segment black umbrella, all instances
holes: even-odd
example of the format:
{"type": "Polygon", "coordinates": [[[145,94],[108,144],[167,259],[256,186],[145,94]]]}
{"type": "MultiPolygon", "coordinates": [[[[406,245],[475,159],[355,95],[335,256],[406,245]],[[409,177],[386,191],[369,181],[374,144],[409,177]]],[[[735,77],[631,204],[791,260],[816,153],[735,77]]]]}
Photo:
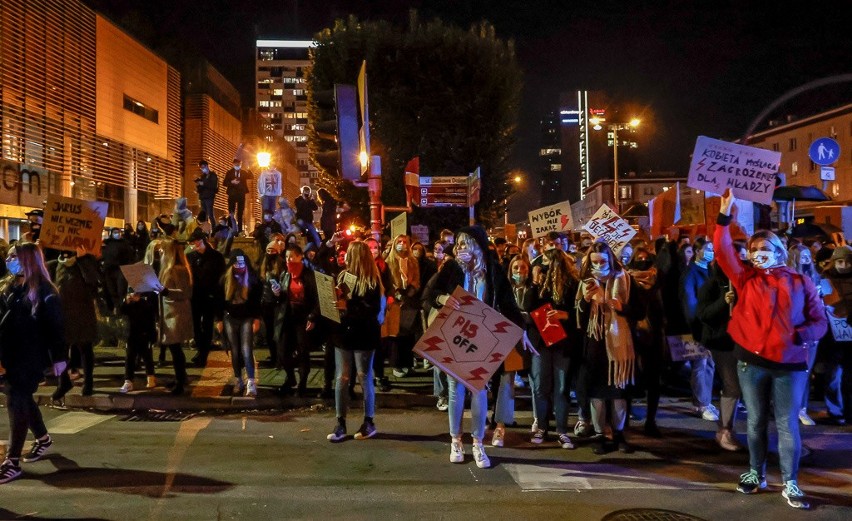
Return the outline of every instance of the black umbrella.
{"type": "Polygon", "coordinates": [[[831,238],[833,233],[842,233],[842,229],[830,223],[803,223],[792,228],[790,236],[799,238],[814,237],[831,238]]]}
{"type": "Polygon", "coordinates": [[[773,200],[778,201],[830,201],[831,199],[824,191],[814,186],[792,185],[775,188],[773,196],[773,200]]]}

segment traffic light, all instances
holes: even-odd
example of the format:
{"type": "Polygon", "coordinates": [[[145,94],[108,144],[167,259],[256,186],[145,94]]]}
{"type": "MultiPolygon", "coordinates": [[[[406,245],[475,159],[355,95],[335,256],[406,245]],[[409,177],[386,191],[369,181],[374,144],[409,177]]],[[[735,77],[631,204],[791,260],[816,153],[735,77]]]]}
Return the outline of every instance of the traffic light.
{"type": "Polygon", "coordinates": [[[316,92],[313,97],[317,107],[319,116],[313,125],[317,140],[317,145],[313,154],[313,161],[328,173],[335,173],[344,179],[356,182],[361,178],[359,131],[358,103],[356,86],[335,83],[334,89],[316,92]]]}

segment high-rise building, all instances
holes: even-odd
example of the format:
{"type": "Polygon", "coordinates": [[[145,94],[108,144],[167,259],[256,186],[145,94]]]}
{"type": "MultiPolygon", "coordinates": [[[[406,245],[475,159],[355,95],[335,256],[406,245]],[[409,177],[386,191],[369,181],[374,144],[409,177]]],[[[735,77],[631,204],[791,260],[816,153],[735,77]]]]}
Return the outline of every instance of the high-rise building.
{"type": "Polygon", "coordinates": [[[300,184],[313,186],[317,179],[317,171],[309,162],[307,130],[307,97],[305,87],[305,78],[307,70],[311,65],[309,50],[315,44],[311,41],[281,40],[256,40],[256,108],[265,121],[267,129],[282,137],[296,148],[296,162],[300,176],[300,184]]]}
{"type": "Polygon", "coordinates": [[[181,111],[180,74],[174,67],[102,16],[76,0],[57,2],[34,2],[26,0],[3,0],[0,4],[0,163],[3,173],[0,185],[0,235],[7,239],[18,238],[25,211],[42,207],[49,193],[109,202],[107,226],[148,219],[164,211],[170,211],[182,190],[181,111]]]}
{"type": "Polygon", "coordinates": [[[540,136],[541,142],[539,152],[539,156],[541,184],[541,206],[551,205],[565,200],[564,193],[564,186],[562,145],[560,117],[557,112],[550,112],[543,117],[540,122],[540,136]]]}

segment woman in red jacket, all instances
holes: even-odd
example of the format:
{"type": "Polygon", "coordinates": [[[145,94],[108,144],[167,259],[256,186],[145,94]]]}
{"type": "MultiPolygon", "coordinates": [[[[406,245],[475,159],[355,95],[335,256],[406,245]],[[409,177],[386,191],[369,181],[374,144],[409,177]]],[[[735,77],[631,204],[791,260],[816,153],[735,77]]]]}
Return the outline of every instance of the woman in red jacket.
{"type": "Polygon", "coordinates": [[[793,508],[809,508],[804,495],[796,483],[801,447],[798,418],[804,387],[807,383],[807,345],[820,339],[826,333],[827,321],[823,305],[813,282],[785,265],[787,252],[779,238],[770,231],[758,231],[747,244],[750,265],[740,260],[733,245],[729,229],[731,211],[735,200],[729,189],[723,196],[714,237],[718,264],[730,280],[738,297],[727,331],[734,341],[738,375],[744,401],[748,411],[748,444],[750,456],[750,470],[740,476],[739,491],[748,495],[766,487],[765,473],[768,444],[769,408],[773,404],[778,436],[778,454],[784,488],[781,494],[793,508]]]}

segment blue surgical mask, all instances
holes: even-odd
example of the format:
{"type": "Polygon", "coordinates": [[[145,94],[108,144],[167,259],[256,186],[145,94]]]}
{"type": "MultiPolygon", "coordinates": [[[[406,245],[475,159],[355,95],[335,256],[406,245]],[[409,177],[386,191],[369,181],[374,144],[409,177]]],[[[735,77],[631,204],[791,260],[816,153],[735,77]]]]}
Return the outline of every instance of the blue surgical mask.
{"type": "Polygon", "coordinates": [[[11,259],[6,262],[6,266],[8,270],[12,275],[16,276],[20,274],[22,270],[22,267],[18,258],[16,257],[11,259]]]}
{"type": "Polygon", "coordinates": [[[512,280],[517,284],[521,284],[526,278],[527,277],[523,277],[521,274],[515,273],[517,274],[512,274],[512,280]]]}
{"type": "Polygon", "coordinates": [[[712,262],[714,259],[714,251],[705,251],[703,257],[704,257],[704,261],[708,263],[712,262]]]}

